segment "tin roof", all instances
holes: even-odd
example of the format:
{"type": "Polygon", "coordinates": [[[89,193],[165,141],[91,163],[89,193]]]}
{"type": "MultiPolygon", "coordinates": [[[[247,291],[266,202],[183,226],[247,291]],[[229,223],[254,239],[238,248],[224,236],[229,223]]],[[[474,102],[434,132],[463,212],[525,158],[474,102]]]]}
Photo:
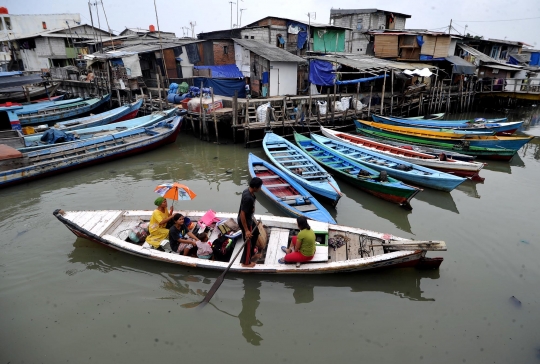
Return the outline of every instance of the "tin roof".
{"type": "Polygon", "coordinates": [[[462,44],[458,44],[458,46],[481,61],[485,63],[494,63],[504,65],[516,69],[522,68],[518,66],[513,66],[505,63],[505,62],[495,59],[483,53],[476,49],[466,45],[462,44]]]}
{"type": "Polygon", "coordinates": [[[279,62],[286,62],[307,63],[304,59],[293,54],[281,48],[279,48],[271,44],[265,43],[261,41],[249,39],[234,39],[234,42],[249,50],[258,55],[270,61],[279,62]]]}
{"type": "Polygon", "coordinates": [[[405,70],[426,68],[431,69],[437,69],[438,67],[432,65],[421,63],[400,62],[387,60],[365,55],[349,55],[339,56],[334,55],[330,56],[311,56],[308,58],[321,60],[343,64],[344,65],[367,73],[371,73],[375,74],[382,71],[390,69],[401,71],[405,70]]]}
{"type": "Polygon", "coordinates": [[[411,15],[390,11],[383,10],[379,9],[372,8],[370,9],[331,9],[330,11],[330,15],[340,15],[359,14],[374,13],[378,12],[391,13],[391,14],[403,16],[407,18],[411,18],[411,15]]]}

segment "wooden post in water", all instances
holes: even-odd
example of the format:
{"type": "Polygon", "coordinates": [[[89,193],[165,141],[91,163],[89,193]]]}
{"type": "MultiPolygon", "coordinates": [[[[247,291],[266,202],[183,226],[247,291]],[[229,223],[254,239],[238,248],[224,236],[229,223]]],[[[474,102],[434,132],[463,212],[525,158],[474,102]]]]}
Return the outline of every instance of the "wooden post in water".
{"type": "Polygon", "coordinates": [[[386,114],[384,112],[384,101],[385,95],[386,77],[386,69],[385,67],[384,75],[382,92],[380,108],[380,114],[382,115],[386,114]]]}
{"type": "Polygon", "coordinates": [[[30,93],[27,87],[28,86],[23,86],[24,93],[26,97],[28,103],[32,102],[31,101],[30,93]]]}
{"type": "Polygon", "coordinates": [[[238,119],[238,91],[235,91],[234,96],[232,101],[233,117],[232,121],[233,125],[233,143],[236,143],[236,134],[238,119]]]}
{"type": "Polygon", "coordinates": [[[372,116],[371,115],[371,105],[372,97],[373,87],[373,83],[371,83],[370,86],[370,95],[368,105],[368,117],[372,116]]]}
{"type": "Polygon", "coordinates": [[[202,121],[203,115],[203,95],[202,93],[203,83],[201,80],[200,89],[200,93],[199,118],[199,138],[202,139],[203,125],[203,119],[202,121]]]}
{"type": "Polygon", "coordinates": [[[334,85],[334,94],[332,108],[332,115],[331,119],[332,125],[335,125],[335,119],[334,121],[335,113],[336,98],[337,86],[335,82],[334,85]]]}
{"type": "Polygon", "coordinates": [[[213,88],[211,88],[212,106],[212,111],[214,122],[216,138],[216,143],[219,144],[218,127],[217,119],[214,106],[214,97],[213,88]]]}
{"type": "Polygon", "coordinates": [[[245,108],[245,112],[244,131],[244,136],[245,148],[247,148],[249,144],[249,98],[246,98],[245,108]]]}
{"type": "Polygon", "coordinates": [[[311,86],[311,82],[308,82],[309,92],[309,97],[308,110],[308,114],[310,118],[312,114],[312,95],[311,86]]]}
{"type": "Polygon", "coordinates": [[[394,71],[392,70],[390,70],[391,74],[391,94],[390,111],[390,115],[393,115],[393,111],[394,93],[394,71]]]}
{"type": "Polygon", "coordinates": [[[325,125],[327,125],[328,119],[328,115],[330,108],[330,94],[328,89],[327,91],[327,101],[325,117],[325,125]]]}
{"type": "Polygon", "coordinates": [[[356,104],[353,103],[354,108],[354,112],[355,118],[357,115],[357,107],[359,100],[359,96],[360,82],[357,83],[356,94],[356,104]]]}

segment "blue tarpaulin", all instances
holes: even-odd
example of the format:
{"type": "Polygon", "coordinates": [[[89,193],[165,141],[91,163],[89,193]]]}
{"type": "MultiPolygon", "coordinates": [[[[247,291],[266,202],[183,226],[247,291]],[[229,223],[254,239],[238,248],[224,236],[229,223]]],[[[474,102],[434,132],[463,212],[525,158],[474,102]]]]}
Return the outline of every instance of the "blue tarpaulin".
{"type": "Polygon", "coordinates": [[[519,63],[517,59],[511,56],[509,56],[509,59],[507,63],[510,64],[515,65],[519,65],[519,63]]]}
{"type": "Polygon", "coordinates": [[[307,40],[307,33],[306,31],[302,31],[298,33],[297,43],[297,47],[298,49],[302,49],[304,46],[307,40]]]}
{"type": "Polygon", "coordinates": [[[262,84],[268,84],[269,82],[269,72],[263,72],[262,75],[262,84]]]}
{"type": "Polygon", "coordinates": [[[224,96],[233,97],[235,92],[238,91],[238,97],[245,98],[245,84],[244,80],[223,79],[205,78],[198,77],[193,79],[194,84],[199,85],[203,81],[203,87],[212,87],[214,91],[214,94],[224,96]]]}
{"type": "Polygon", "coordinates": [[[529,65],[532,66],[540,66],[540,53],[531,53],[531,56],[529,65]]]}
{"type": "Polygon", "coordinates": [[[420,47],[422,47],[423,43],[424,45],[423,36],[419,35],[418,35],[417,36],[417,42],[420,47]]]}
{"type": "Polygon", "coordinates": [[[0,77],[9,77],[17,75],[22,75],[22,72],[20,71],[11,71],[7,72],[0,72],[0,77]]]}
{"type": "Polygon", "coordinates": [[[211,74],[211,78],[239,78],[243,79],[244,77],[242,73],[234,63],[229,65],[205,66],[194,66],[194,68],[199,70],[204,69],[210,69],[212,73],[211,74]]]}
{"type": "Polygon", "coordinates": [[[389,75],[381,75],[379,76],[375,76],[366,78],[362,78],[358,79],[341,81],[336,81],[336,84],[339,85],[355,84],[360,83],[368,82],[379,79],[387,77],[389,75]]]}
{"type": "Polygon", "coordinates": [[[45,131],[40,140],[45,143],[50,144],[60,143],[65,142],[72,141],[76,140],[73,134],[68,134],[63,131],[53,128],[52,128],[45,131]]]}
{"type": "Polygon", "coordinates": [[[335,75],[331,72],[335,72],[331,62],[320,60],[310,60],[309,81],[313,84],[321,86],[329,86],[334,85],[335,75]]]}

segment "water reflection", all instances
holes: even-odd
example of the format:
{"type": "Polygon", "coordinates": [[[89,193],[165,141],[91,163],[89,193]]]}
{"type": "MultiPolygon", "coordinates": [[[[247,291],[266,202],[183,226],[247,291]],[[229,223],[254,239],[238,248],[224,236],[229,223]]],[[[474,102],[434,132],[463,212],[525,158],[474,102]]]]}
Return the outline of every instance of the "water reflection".
{"type": "Polygon", "coordinates": [[[531,156],[536,160],[540,160],[540,138],[536,136],[536,138],[532,140],[523,147],[519,152],[524,158],[531,156]]]}
{"type": "Polygon", "coordinates": [[[458,190],[465,193],[467,196],[480,199],[479,198],[481,197],[478,192],[477,189],[477,182],[469,180],[468,180],[463,183],[458,186],[457,186],[456,190],[458,190]]]}
{"type": "Polygon", "coordinates": [[[451,193],[447,192],[430,189],[427,188],[416,196],[417,200],[423,201],[433,206],[440,208],[459,214],[459,211],[451,193]]]}
{"type": "MultiPolygon", "coordinates": [[[[439,270],[419,270],[412,268],[392,269],[358,273],[329,275],[289,276],[245,275],[230,274],[226,278],[221,289],[227,289],[227,281],[242,280],[244,293],[241,299],[241,311],[237,316],[220,308],[217,299],[208,304],[221,313],[238,319],[242,335],[249,344],[256,346],[260,345],[263,338],[256,328],[263,326],[263,322],[257,318],[257,311],[261,303],[261,287],[276,286],[282,285],[286,290],[292,290],[291,295],[295,304],[310,304],[317,299],[316,291],[321,291],[321,297],[327,296],[325,289],[343,288],[355,293],[380,292],[411,301],[435,301],[435,299],[425,297],[421,285],[423,279],[439,279],[439,270]]],[[[175,266],[143,259],[112,250],[84,239],[77,238],[73,245],[73,249],[68,255],[70,263],[83,264],[85,269],[74,268],[65,273],[71,275],[83,270],[96,270],[103,273],[113,273],[117,271],[128,271],[160,277],[162,289],[168,294],[162,299],[181,299],[190,305],[202,300],[213,283],[219,272],[201,270],[175,266]]]]}

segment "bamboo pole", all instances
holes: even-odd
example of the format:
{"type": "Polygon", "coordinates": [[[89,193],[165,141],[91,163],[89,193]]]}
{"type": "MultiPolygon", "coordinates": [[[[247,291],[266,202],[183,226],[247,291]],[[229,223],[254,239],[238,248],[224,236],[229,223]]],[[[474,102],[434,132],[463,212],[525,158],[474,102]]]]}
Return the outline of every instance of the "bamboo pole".
{"type": "Polygon", "coordinates": [[[372,116],[371,115],[371,105],[372,97],[373,85],[371,82],[370,89],[370,95],[368,105],[368,117],[372,116]]]}
{"type": "Polygon", "coordinates": [[[217,119],[214,106],[214,97],[213,88],[211,88],[212,104],[212,111],[214,123],[215,129],[216,139],[216,143],[219,144],[218,127],[217,119]]]}
{"type": "Polygon", "coordinates": [[[355,118],[357,115],[357,107],[359,100],[359,95],[360,83],[357,83],[356,98],[356,104],[352,106],[354,106],[354,112],[355,118]]]}
{"type": "Polygon", "coordinates": [[[335,125],[335,112],[336,98],[337,86],[335,82],[334,85],[334,93],[332,109],[332,115],[331,117],[332,125],[335,125]]]}
{"type": "Polygon", "coordinates": [[[238,91],[235,91],[235,93],[232,101],[233,115],[232,124],[233,122],[233,143],[236,143],[236,126],[238,122],[238,91]]]}
{"type": "Polygon", "coordinates": [[[380,114],[382,115],[386,114],[384,112],[384,101],[385,95],[386,77],[386,69],[385,67],[383,83],[382,94],[380,108],[380,114]]]}
{"type": "Polygon", "coordinates": [[[201,80],[200,89],[200,97],[199,102],[200,100],[199,111],[199,138],[202,139],[203,135],[203,119],[202,121],[203,115],[203,95],[202,90],[203,86],[203,82],[201,80]]]}
{"type": "Polygon", "coordinates": [[[394,73],[392,69],[391,72],[391,94],[390,111],[390,115],[393,115],[393,111],[394,95],[394,73]]]}

